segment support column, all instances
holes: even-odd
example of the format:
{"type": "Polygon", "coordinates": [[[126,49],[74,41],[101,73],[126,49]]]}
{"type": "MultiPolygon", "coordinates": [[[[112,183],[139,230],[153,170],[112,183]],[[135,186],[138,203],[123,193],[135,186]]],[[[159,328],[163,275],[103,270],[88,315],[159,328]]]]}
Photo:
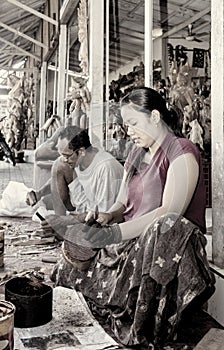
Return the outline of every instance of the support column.
{"type": "Polygon", "coordinates": [[[56,100],[57,90],[57,78],[58,74],[57,70],[58,62],[58,54],[56,50],[55,57],[55,64],[54,79],[53,96],[53,114],[56,114],[56,108],[57,106],[56,107],[57,98],[56,100]]]}
{"type": "Polygon", "coordinates": [[[145,31],[144,42],[145,62],[144,61],[145,69],[145,86],[149,87],[153,87],[153,41],[152,37],[153,21],[153,0],[145,0],[145,31]]]}
{"type": "Polygon", "coordinates": [[[41,71],[40,91],[40,98],[39,117],[39,137],[38,144],[37,146],[41,144],[45,141],[44,138],[44,131],[40,131],[45,122],[46,104],[46,89],[47,71],[47,62],[43,62],[42,64],[41,71]]]}
{"type": "Polygon", "coordinates": [[[94,133],[99,140],[100,145],[103,145],[103,132],[104,118],[103,97],[104,75],[104,0],[90,0],[89,3],[89,36],[90,40],[89,47],[89,87],[91,94],[91,99],[89,117],[89,132],[91,140],[94,144],[95,140],[94,133]]]}
{"type": "Polygon", "coordinates": [[[67,25],[64,24],[60,26],[59,46],[58,67],[59,71],[58,72],[58,80],[57,101],[57,113],[62,119],[62,120],[64,124],[65,112],[65,92],[66,72],[66,64],[67,44],[67,25]]]}
{"type": "MultiPolygon", "coordinates": [[[[162,68],[161,77],[165,80],[168,74],[168,52],[167,48],[168,38],[166,37],[167,38],[162,38],[162,68]]],[[[164,33],[168,31],[168,7],[167,0],[160,0],[160,11],[161,27],[164,33]]]]}
{"type": "Polygon", "coordinates": [[[214,264],[224,269],[224,222],[223,218],[224,208],[224,0],[211,0],[211,118],[212,140],[212,209],[213,215],[212,220],[213,224],[213,254],[212,252],[214,264]]]}

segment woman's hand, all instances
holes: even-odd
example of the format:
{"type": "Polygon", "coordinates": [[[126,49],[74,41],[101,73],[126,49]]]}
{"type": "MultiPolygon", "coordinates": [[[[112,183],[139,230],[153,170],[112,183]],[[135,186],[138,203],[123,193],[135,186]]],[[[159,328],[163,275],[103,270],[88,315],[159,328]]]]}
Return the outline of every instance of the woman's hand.
{"type": "Polygon", "coordinates": [[[103,248],[108,245],[120,243],[122,240],[122,236],[120,228],[118,224],[113,224],[115,225],[101,227],[97,227],[93,226],[88,229],[88,231],[84,232],[83,236],[84,240],[90,243],[91,248],[95,249],[96,248],[103,248]]]}
{"type": "Polygon", "coordinates": [[[120,243],[122,241],[122,237],[120,228],[118,224],[113,225],[105,227],[98,226],[96,225],[88,227],[84,224],[80,223],[79,224],[72,226],[68,228],[64,237],[66,241],[91,249],[96,249],[103,248],[108,245],[120,243]]]}
{"type": "Polygon", "coordinates": [[[52,215],[48,215],[45,219],[45,220],[41,222],[41,226],[45,233],[48,234],[51,232],[53,234],[59,239],[62,240],[66,231],[68,225],[75,225],[79,223],[79,222],[75,217],[71,215],[65,216],[52,215]]]}
{"type": "Polygon", "coordinates": [[[101,212],[99,213],[97,218],[95,218],[95,212],[91,211],[89,211],[85,219],[86,223],[87,222],[91,219],[97,219],[95,220],[103,226],[107,225],[108,224],[113,220],[113,216],[112,213],[107,213],[101,212]]]}

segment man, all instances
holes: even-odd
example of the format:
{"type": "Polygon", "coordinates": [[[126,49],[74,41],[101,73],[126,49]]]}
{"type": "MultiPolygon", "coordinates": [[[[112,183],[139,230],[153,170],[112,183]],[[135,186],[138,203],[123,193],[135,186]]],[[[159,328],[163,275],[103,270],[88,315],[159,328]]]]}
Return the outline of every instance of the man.
{"type": "MultiPolygon", "coordinates": [[[[52,200],[55,214],[61,216],[65,215],[67,211],[75,211],[75,217],[84,222],[87,212],[91,210],[94,211],[97,204],[99,211],[107,211],[115,201],[119,190],[123,173],[123,167],[113,156],[103,150],[96,148],[91,145],[87,131],[75,126],[70,126],[60,129],[58,137],[57,150],[60,156],[55,160],[52,168],[50,181],[42,188],[38,191],[33,191],[28,193],[27,204],[35,203],[40,200],[42,196],[50,193],[52,200]]],[[[43,153],[43,146],[41,152],[43,153]]]]}

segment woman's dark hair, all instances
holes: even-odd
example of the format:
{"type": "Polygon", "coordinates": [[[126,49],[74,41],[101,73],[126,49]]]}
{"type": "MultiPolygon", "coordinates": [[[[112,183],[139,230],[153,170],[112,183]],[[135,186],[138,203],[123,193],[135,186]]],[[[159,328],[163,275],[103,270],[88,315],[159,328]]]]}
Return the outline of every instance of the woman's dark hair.
{"type": "MultiPolygon", "coordinates": [[[[167,125],[173,131],[175,135],[179,137],[183,137],[181,130],[181,124],[180,120],[182,119],[176,112],[175,108],[168,109],[166,103],[165,99],[155,90],[151,88],[145,87],[141,87],[132,90],[132,91],[122,98],[120,103],[121,107],[131,104],[132,108],[138,112],[146,113],[150,116],[152,111],[155,110],[159,111],[162,119],[167,125]]],[[[138,153],[128,171],[127,178],[130,180],[137,170],[143,159],[146,151],[146,149],[142,149],[142,151],[138,153]]]]}
{"type": "Polygon", "coordinates": [[[67,126],[61,131],[60,136],[61,139],[65,139],[66,138],[69,142],[69,148],[75,151],[83,147],[86,149],[90,148],[93,145],[91,145],[87,129],[82,129],[77,126],[67,126]]]}
{"type": "Polygon", "coordinates": [[[155,90],[151,88],[143,87],[139,87],[141,88],[134,89],[129,93],[121,99],[121,107],[128,104],[132,103],[132,108],[137,111],[150,114],[154,110],[158,110],[160,113],[162,119],[172,130],[176,136],[182,137],[180,126],[180,119],[178,115],[173,108],[167,109],[166,102],[162,96],[155,90]]]}

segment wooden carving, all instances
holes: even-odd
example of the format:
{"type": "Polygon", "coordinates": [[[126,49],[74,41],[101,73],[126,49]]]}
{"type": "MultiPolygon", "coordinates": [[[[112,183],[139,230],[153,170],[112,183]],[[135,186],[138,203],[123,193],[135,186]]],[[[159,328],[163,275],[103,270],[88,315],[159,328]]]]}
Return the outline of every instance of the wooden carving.
{"type": "Polygon", "coordinates": [[[78,38],[80,43],[79,56],[80,66],[84,75],[88,75],[89,68],[88,55],[88,42],[87,21],[87,5],[86,0],[80,0],[80,4],[78,10],[78,38]]]}
{"type": "Polygon", "coordinates": [[[11,149],[16,155],[24,149],[22,148],[26,148],[28,141],[34,142],[34,106],[33,102],[34,90],[34,84],[32,75],[29,77],[23,76],[18,78],[14,73],[8,76],[7,82],[10,89],[8,96],[7,111],[7,115],[3,121],[2,130],[5,137],[6,141],[11,149]]]}

